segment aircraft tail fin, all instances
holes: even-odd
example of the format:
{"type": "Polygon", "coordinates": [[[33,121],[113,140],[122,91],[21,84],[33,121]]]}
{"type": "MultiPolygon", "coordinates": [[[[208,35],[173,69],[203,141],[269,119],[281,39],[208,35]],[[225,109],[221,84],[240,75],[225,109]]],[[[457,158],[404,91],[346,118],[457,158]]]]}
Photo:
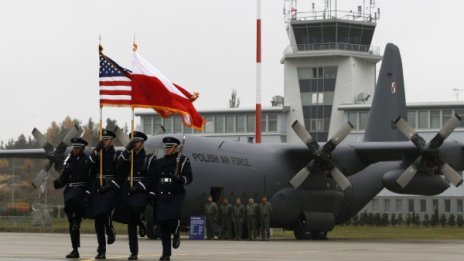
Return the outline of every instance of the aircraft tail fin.
{"type": "Polygon", "coordinates": [[[404,141],[408,139],[398,130],[394,127],[393,122],[399,117],[406,119],[407,115],[402,64],[399,48],[392,43],[388,43],[385,49],[383,58],[373,99],[364,136],[364,141],[404,141]]]}

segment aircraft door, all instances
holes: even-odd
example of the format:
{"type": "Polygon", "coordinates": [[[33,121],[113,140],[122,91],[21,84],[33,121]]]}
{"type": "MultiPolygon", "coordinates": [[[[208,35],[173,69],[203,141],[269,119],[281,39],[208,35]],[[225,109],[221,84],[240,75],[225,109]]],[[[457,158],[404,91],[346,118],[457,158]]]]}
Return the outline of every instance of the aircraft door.
{"type": "Polygon", "coordinates": [[[214,202],[219,205],[222,198],[223,194],[224,187],[211,187],[210,190],[210,195],[211,195],[214,202]]]}

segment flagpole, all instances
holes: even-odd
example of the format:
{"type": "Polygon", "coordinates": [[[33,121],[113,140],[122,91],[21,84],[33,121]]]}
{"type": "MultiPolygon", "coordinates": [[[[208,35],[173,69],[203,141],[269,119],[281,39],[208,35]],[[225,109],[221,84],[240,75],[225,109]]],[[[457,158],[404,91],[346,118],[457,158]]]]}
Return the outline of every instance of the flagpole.
{"type": "Polygon", "coordinates": [[[261,0],[257,0],[257,21],[256,56],[256,114],[255,121],[256,119],[255,129],[256,143],[261,143],[261,124],[262,124],[261,120],[262,116],[261,109],[262,92],[261,75],[261,0]]]}
{"type": "MultiPolygon", "coordinates": [[[[99,178],[100,186],[103,186],[103,149],[102,147],[99,153],[99,178]]],[[[100,104],[99,123],[99,143],[102,139],[102,115],[103,105],[100,104]]],[[[102,54],[103,48],[101,44],[101,34],[99,37],[99,54],[102,54]]]]}
{"type": "MultiPolygon", "coordinates": [[[[131,153],[131,164],[130,181],[130,187],[133,187],[133,178],[134,172],[133,174],[134,162],[134,150],[132,150],[131,153]]],[[[131,106],[131,114],[132,112],[131,119],[131,126],[132,140],[134,137],[134,107],[131,106]]],[[[133,47],[133,52],[136,52],[137,48],[137,45],[135,41],[135,36],[134,34],[133,47]]]]}

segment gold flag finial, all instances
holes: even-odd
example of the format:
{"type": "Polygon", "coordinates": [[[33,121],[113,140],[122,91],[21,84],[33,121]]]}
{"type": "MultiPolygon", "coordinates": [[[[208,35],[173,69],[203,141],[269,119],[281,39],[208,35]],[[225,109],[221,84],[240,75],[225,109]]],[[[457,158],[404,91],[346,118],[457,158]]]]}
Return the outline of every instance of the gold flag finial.
{"type": "Polygon", "coordinates": [[[138,47],[138,46],[134,41],[133,46],[133,51],[136,52],[138,47]]]}

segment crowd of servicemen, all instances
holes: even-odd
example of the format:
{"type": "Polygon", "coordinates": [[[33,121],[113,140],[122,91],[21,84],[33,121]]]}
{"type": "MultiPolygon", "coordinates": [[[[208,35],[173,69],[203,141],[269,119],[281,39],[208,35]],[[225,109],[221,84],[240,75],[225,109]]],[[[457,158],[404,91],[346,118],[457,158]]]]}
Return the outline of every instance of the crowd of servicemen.
{"type": "Polygon", "coordinates": [[[254,197],[249,197],[246,205],[242,204],[240,197],[236,197],[234,205],[229,204],[228,198],[222,198],[222,203],[218,206],[213,200],[212,196],[209,196],[204,206],[204,211],[206,222],[206,239],[210,240],[216,237],[220,239],[231,239],[240,240],[245,237],[249,240],[257,240],[258,233],[263,241],[270,239],[270,220],[272,212],[272,206],[267,200],[266,196],[262,196],[260,204],[255,203],[254,197]],[[244,226],[247,231],[242,231],[244,226]]]}
{"type": "Polygon", "coordinates": [[[72,150],[64,162],[64,168],[59,178],[53,181],[56,189],[64,188],[64,209],[68,219],[72,250],[65,258],[79,258],[80,236],[80,225],[83,218],[89,218],[94,220],[95,229],[98,245],[96,259],[106,259],[107,246],[115,242],[116,238],[116,232],[113,226],[113,221],[127,224],[130,254],[127,260],[138,260],[138,231],[140,236],[145,236],[146,230],[143,215],[145,207],[149,204],[154,205],[154,215],[159,227],[162,244],[162,254],[159,260],[170,260],[171,252],[171,236],[173,248],[178,248],[180,244],[179,224],[180,216],[185,197],[185,191],[184,186],[190,184],[193,178],[189,158],[178,152],[179,140],[173,137],[163,137],[165,155],[160,158],[146,153],[144,146],[147,137],[144,133],[136,131],[130,134],[131,141],[126,146],[124,152],[117,152],[113,146],[113,142],[116,137],[115,133],[105,129],[102,133],[100,141],[88,156],[85,152],[85,147],[89,144],[83,138],[76,137],[72,139],[72,150]]]}

